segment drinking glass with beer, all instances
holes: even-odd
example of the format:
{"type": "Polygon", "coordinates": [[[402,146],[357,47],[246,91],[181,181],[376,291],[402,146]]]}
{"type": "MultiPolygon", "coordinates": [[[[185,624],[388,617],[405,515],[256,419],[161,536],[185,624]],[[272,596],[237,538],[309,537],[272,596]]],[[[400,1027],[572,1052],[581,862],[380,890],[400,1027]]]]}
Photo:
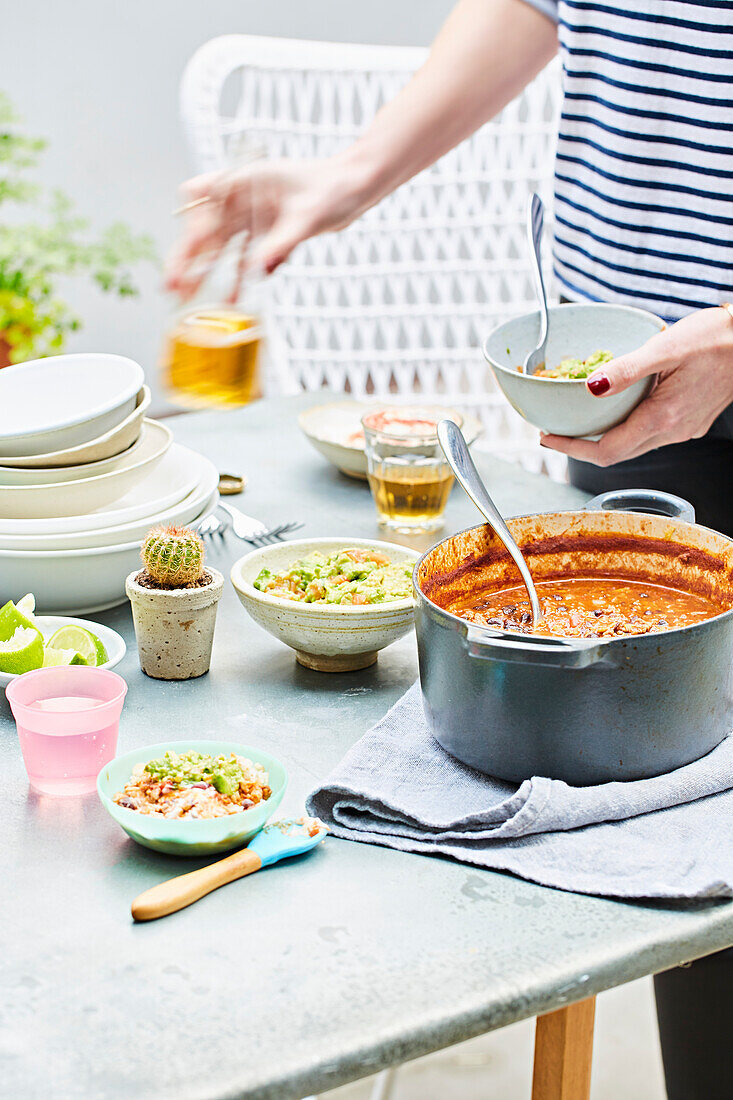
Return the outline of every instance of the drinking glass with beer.
{"type": "Polygon", "coordinates": [[[390,530],[405,534],[415,534],[439,529],[443,524],[443,515],[454,480],[438,441],[436,424],[447,415],[444,410],[423,406],[399,406],[375,410],[365,415],[361,422],[364,431],[369,483],[376,506],[380,525],[390,530]]]}
{"type": "MultiPolygon", "coordinates": [[[[249,270],[243,275],[242,259],[256,233],[254,226],[252,233],[235,235],[222,250],[213,255],[202,255],[199,260],[205,274],[196,295],[174,318],[164,343],[162,367],[166,388],[175,402],[187,408],[224,407],[246,405],[262,396],[263,306],[264,281],[260,272],[249,270]]],[[[245,135],[229,145],[229,161],[232,168],[264,156],[264,150],[248,142],[245,135]]],[[[182,208],[182,213],[205,202],[214,200],[200,199],[182,208]]]]}

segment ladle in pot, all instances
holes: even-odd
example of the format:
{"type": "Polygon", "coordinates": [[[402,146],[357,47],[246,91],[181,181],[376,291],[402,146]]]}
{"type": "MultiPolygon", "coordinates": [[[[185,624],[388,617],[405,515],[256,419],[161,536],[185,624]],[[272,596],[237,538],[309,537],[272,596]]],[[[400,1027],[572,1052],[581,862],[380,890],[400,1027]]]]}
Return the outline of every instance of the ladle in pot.
{"type": "Polygon", "coordinates": [[[477,507],[506,548],[519,570],[529,597],[534,628],[540,623],[543,617],[537,592],[525,559],[499,511],[490,496],[475,466],[460,428],[453,421],[445,419],[438,424],[437,433],[441,447],[457,481],[477,507]]]}

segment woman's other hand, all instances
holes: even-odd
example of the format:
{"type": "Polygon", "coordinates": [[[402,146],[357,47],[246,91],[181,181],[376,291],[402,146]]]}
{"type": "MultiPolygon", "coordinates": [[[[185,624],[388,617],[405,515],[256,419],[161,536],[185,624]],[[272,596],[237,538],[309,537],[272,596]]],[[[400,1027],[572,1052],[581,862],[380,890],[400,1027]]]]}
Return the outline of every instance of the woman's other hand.
{"type": "Polygon", "coordinates": [[[168,262],[166,272],[166,288],[186,300],[194,294],[230,238],[244,232],[236,286],[232,287],[230,301],[236,301],[241,277],[248,268],[260,269],[269,274],[285,260],[298,243],[320,232],[342,228],[361,212],[360,178],[358,170],[346,158],[337,156],[326,160],[296,161],[282,160],[254,162],[239,169],[198,176],[185,183],[180,191],[183,205],[205,199],[186,213],[182,240],[168,262]]]}
{"type": "Polygon", "coordinates": [[[618,393],[645,377],[657,375],[656,385],[649,396],[636,407],[624,422],[607,432],[596,442],[548,434],[541,437],[542,445],[577,459],[604,467],[633,458],[664,445],[682,442],[705,435],[713,422],[733,400],[733,316],[724,308],[714,307],[695,312],[653,337],[635,352],[617,358],[597,369],[586,381],[589,391],[601,401],[605,396],[618,393]]]}

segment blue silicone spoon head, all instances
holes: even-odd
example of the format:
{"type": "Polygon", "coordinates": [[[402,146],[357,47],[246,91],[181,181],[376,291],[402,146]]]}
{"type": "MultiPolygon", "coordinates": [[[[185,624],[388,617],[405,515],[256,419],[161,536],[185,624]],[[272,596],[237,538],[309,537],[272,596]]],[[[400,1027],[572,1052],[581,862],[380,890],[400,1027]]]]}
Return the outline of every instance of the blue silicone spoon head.
{"type": "Polygon", "coordinates": [[[249,842],[248,848],[259,856],[263,867],[270,865],[282,859],[306,853],[319,844],[326,837],[327,829],[323,824],[315,819],[305,818],[299,821],[283,820],[269,823],[249,842]]]}

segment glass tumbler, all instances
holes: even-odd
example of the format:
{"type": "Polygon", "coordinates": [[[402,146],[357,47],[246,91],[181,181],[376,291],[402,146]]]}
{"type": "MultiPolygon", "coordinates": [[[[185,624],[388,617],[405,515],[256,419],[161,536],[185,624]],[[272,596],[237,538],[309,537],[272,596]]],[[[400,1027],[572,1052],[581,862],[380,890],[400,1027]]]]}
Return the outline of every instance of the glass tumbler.
{"type": "Polygon", "coordinates": [[[126,680],[109,670],[80,665],[51,667],[23,674],[9,684],[6,693],[16,724],[21,750],[31,786],[42,793],[56,795],[79,795],[94,791],[98,772],[112,760],[116,752],[120,717],[127,689],[126,680]]]}
{"type": "MultiPolygon", "coordinates": [[[[440,529],[443,524],[443,515],[454,480],[439,443],[437,435],[437,423],[446,416],[444,410],[421,406],[381,408],[365,415],[361,422],[364,431],[369,483],[376,506],[380,525],[390,530],[404,534],[415,534],[440,529]]],[[[458,422],[460,417],[450,416],[458,422]]]]}

